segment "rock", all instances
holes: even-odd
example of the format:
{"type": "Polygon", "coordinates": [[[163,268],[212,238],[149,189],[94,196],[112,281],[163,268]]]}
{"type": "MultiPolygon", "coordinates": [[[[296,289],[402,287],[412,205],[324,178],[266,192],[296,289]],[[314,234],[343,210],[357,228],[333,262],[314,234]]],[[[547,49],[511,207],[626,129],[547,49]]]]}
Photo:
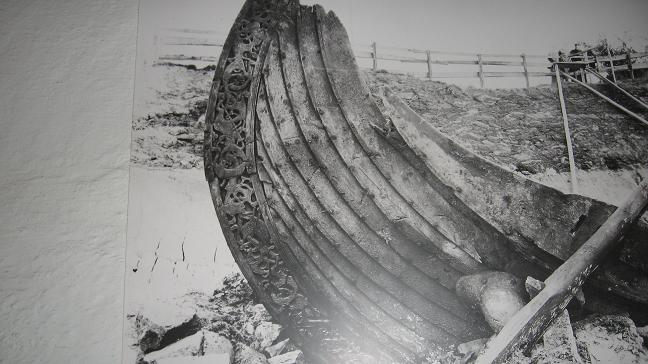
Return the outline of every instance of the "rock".
{"type": "Polygon", "coordinates": [[[567,310],[563,310],[563,313],[556,318],[551,326],[547,329],[543,335],[543,339],[545,350],[542,356],[542,360],[538,359],[539,362],[557,362],[560,360],[571,363],[582,363],[582,359],[578,351],[569,316],[567,310]]]}
{"type": "Polygon", "coordinates": [[[281,326],[277,324],[267,321],[263,321],[255,328],[254,335],[257,341],[258,345],[254,345],[259,349],[263,349],[272,345],[275,340],[279,335],[281,331],[281,326]]]}
{"type": "Polygon", "coordinates": [[[499,99],[495,97],[489,95],[483,94],[477,94],[473,96],[473,100],[483,103],[487,105],[492,105],[496,103],[499,99]]]}
{"type": "Polygon", "coordinates": [[[299,350],[295,350],[287,353],[270,358],[268,361],[269,364],[305,364],[303,353],[299,350]]]}
{"type": "Polygon", "coordinates": [[[482,292],[480,307],[487,322],[495,332],[499,332],[509,319],[523,307],[524,307],[525,303],[521,296],[514,291],[508,288],[500,287],[488,287],[482,292]]]}
{"type": "Polygon", "coordinates": [[[228,358],[233,358],[233,347],[230,341],[224,337],[217,334],[211,331],[203,330],[204,339],[202,344],[201,351],[203,355],[209,355],[216,354],[227,355],[228,358]]]}
{"type": "Polygon", "coordinates": [[[483,349],[489,339],[487,338],[482,338],[480,339],[472,340],[472,341],[460,344],[457,347],[457,351],[461,354],[465,355],[473,353],[477,353],[483,349]]]}
{"type": "Polygon", "coordinates": [[[273,357],[278,355],[282,353],[286,347],[290,339],[286,339],[274,345],[265,348],[264,351],[269,357],[273,357]]]}
{"type": "Polygon", "coordinates": [[[141,328],[140,329],[141,332],[138,336],[138,343],[143,353],[148,353],[157,350],[188,336],[193,335],[201,329],[204,321],[194,314],[191,318],[181,321],[176,324],[166,325],[162,326],[142,317],[140,321],[141,328]],[[147,325],[145,328],[144,323],[147,325]]]}
{"type": "Polygon", "coordinates": [[[531,159],[531,157],[529,154],[525,153],[520,153],[512,155],[512,159],[513,158],[521,162],[525,162],[531,159]]]}
{"type": "Polygon", "coordinates": [[[643,339],[639,334],[634,323],[630,318],[620,315],[593,315],[585,319],[575,323],[573,326],[579,350],[585,362],[598,363],[643,363],[648,362],[648,352],[643,345],[643,339]]]}
{"type": "Polygon", "coordinates": [[[154,323],[149,319],[139,314],[135,317],[135,331],[137,334],[137,341],[142,352],[147,353],[155,350],[160,347],[160,343],[164,335],[167,330],[163,327],[154,323]]]}
{"type": "Polygon", "coordinates": [[[524,301],[525,293],[523,284],[521,280],[511,274],[504,272],[494,272],[490,271],[462,277],[456,282],[456,290],[459,296],[463,298],[472,306],[480,308],[487,322],[495,331],[499,331],[503,326],[508,318],[509,318],[524,306],[524,301]]]}
{"type": "Polygon", "coordinates": [[[250,315],[252,320],[256,322],[267,321],[272,321],[272,317],[268,312],[265,307],[261,304],[255,304],[257,305],[253,305],[250,309],[250,315]]]}
{"type": "Polygon", "coordinates": [[[143,357],[144,362],[150,363],[159,361],[159,360],[168,358],[188,356],[195,356],[201,354],[201,347],[203,342],[204,336],[202,331],[197,333],[167,346],[160,350],[149,353],[143,357]]]}
{"type": "Polygon", "coordinates": [[[644,326],[642,327],[637,327],[637,332],[644,340],[645,343],[647,339],[648,341],[648,326],[644,326]]]}
{"type": "Polygon", "coordinates": [[[174,357],[161,359],[156,361],[156,364],[231,364],[231,357],[226,354],[210,354],[208,355],[200,356],[196,356],[174,357]]]}
{"type": "MultiPolygon", "coordinates": [[[[195,361],[186,361],[185,357],[208,357],[219,360],[213,363],[224,363],[231,364],[233,357],[233,347],[229,340],[213,332],[206,330],[201,330],[195,334],[185,338],[162,349],[145,355],[143,359],[146,363],[155,363],[160,364],[164,360],[178,360],[182,362],[189,362],[193,363],[195,361]]],[[[176,361],[166,361],[171,363],[176,361]]]]}
{"type": "Polygon", "coordinates": [[[265,356],[246,345],[242,344],[238,346],[234,359],[234,363],[239,364],[269,364],[265,356]]]}
{"type": "Polygon", "coordinates": [[[476,274],[464,276],[458,279],[456,285],[456,291],[459,296],[465,300],[472,306],[476,307],[479,304],[482,291],[486,284],[488,279],[488,275],[484,274],[476,274]]]}

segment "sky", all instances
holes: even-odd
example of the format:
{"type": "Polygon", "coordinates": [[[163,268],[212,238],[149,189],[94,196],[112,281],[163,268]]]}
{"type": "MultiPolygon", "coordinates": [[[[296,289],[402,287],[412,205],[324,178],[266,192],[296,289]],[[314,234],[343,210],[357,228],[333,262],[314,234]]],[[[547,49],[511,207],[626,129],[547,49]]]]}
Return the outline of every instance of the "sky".
{"type": "MultiPolygon", "coordinates": [[[[595,42],[606,37],[612,45],[620,44],[620,38],[642,52],[648,43],[648,0],[402,0],[398,1],[378,0],[302,0],[303,4],[320,4],[337,14],[346,28],[353,45],[366,46],[374,42],[380,45],[425,49],[479,53],[545,54],[554,53],[560,49],[569,51],[577,41],[595,42]]],[[[140,0],[140,13],[138,53],[140,61],[150,58],[154,53],[152,40],[155,35],[168,28],[186,28],[213,31],[208,37],[224,39],[244,0],[140,0]]]]}
{"type": "MultiPolygon", "coordinates": [[[[576,40],[593,41],[605,35],[612,41],[618,37],[629,39],[642,45],[648,43],[648,0],[445,0],[441,1],[425,0],[321,0],[301,2],[305,4],[321,3],[327,10],[333,10],[341,19],[346,28],[353,43],[368,44],[374,41],[385,44],[453,51],[486,52],[532,52],[544,54],[559,48],[569,48],[576,40]]],[[[141,0],[140,11],[140,27],[177,27],[210,30],[214,30],[226,35],[243,2],[242,0],[141,0]]]]}

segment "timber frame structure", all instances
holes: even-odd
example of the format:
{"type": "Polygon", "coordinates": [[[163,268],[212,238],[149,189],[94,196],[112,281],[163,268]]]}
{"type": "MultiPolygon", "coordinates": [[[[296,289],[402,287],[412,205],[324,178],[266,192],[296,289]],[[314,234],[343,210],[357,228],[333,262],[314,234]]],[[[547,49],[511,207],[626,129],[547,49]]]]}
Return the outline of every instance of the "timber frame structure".
{"type": "MultiPolygon", "coordinates": [[[[439,348],[492,334],[480,315],[458,298],[453,287],[460,276],[487,270],[505,270],[523,277],[545,278],[575,251],[614,212],[614,207],[589,198],[565,194],[523,178],[485,160],[447,138],[389,92],[380,100],[390,111],[388,118],[377,106],[358,69],[346,33],[336,15],[319,7],[300,6],[296,0],[247,0],[226,40],[215,75],[207,107],[204,156],[205,173],[224,235],[238,265],[259,299],[312,359],[322,362],[348,362],[362,356],[369,362],[419,363],[439,348]]],[[[607,301],[637,311],[648,303],[648,266],[644,259],[647,248],[639,243],[648,233],[645,220],[632,227],[621,247],[611,254],[584,288],[589,302],[607,301]],[[608,300],[599,293],[610,291],[608,300]]]]}

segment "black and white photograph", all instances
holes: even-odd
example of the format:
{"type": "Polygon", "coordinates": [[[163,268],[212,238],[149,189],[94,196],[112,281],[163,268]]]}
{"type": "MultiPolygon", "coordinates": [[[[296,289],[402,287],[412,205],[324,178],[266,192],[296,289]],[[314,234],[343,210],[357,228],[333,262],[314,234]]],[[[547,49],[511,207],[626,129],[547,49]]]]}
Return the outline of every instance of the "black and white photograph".
{"type": "Polygon", "coordinates": [[[648,363],[648,2],[641,0],[459,0],[455,1],[295,0],[139,0],[130,5],[109,0],[101,5],[65,0],[58,6],[37,0],[21,3],[12,0],[0,7],[4,30],[0,115],[7,134],[0,136],[0,203],[0,275],[0,363],[245,364],[417,364],[648,363]]]}
{"type": "Polygon", "coordinates": [[[646,362],[646,264],[647,219],[641,218],[648,174],[647,33],[642,17],[632,6],[602,2],[408,2],[337,1],[303,5],[291,0],[235,2],[142,0],[140,5],[135,102],[133,121],[128,220],[125,347],[131,350],[122,363],[479,363],[646,362]]]}

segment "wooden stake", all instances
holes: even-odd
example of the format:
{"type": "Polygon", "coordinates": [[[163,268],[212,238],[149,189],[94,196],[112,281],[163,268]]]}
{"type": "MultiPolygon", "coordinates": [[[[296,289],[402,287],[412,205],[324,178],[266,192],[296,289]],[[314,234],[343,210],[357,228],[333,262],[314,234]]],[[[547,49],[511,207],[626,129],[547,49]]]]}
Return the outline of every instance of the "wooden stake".
{"type": "Polygon", "coordinates": [[[637,114],[629,110],[596,90],[587,84],[583,83],[569,75],[561,71],[560,73],[571,80],[577,83],[591,91],[593,93],[602,98],[609,103],[628,114],[628,115],[648,126],[648,121],[643,118],[637,114]]]}
{"type": "Polygon", "coordinates": [[[427,61],[427,70],[428,70],[427,74],[427,78],[431,78],[432,76],[432,69],[431,54],[430,50],[428,50],[426,51],[427,61]]]}
{"type": "Polygon", "coordinates": [[[484,80],[483,71],[482,56],[481,54],[477,54],[477,59],[479,67],[479,72],[480,84],[481,88],[484,88],[485,84],[484,80]]]}
{"type": "Polygon", "coordinates": [[[533,345],[555,318],[561,314],[575,293],[606,255],[619,241],[628,229],[643,212],[648,204],[648,181],[643,181],[631,195],[580,248],[551,275],[545,282],[545,286],[540,293],[512,317],[502,329],[496,337],[489,341],[483,354],[478,357],[475,363],[480,364],[501,363],[516,349],[533,345]]]}
{"type": "Polygon", "coordinates": [[[530,87],[529,76],[528,72],[527,59],[525,54],[523,54],[521,55],[522,59],[522,62],[524,73],[526,84],[526,88],[529,89],[530,87]]]}
{"type": "Polygon", "coordinates": [[[559,69],[558,65],[554,65],[554,67],[559,97],[562,115],[568,154],[570,170],[571,180],[571,193],[577,193],[577,189],[576,168],[574,158],[570,132],[567,115],[566,108],[564,100],[562,87],[560,73],[562,73],[559,69]]]}

